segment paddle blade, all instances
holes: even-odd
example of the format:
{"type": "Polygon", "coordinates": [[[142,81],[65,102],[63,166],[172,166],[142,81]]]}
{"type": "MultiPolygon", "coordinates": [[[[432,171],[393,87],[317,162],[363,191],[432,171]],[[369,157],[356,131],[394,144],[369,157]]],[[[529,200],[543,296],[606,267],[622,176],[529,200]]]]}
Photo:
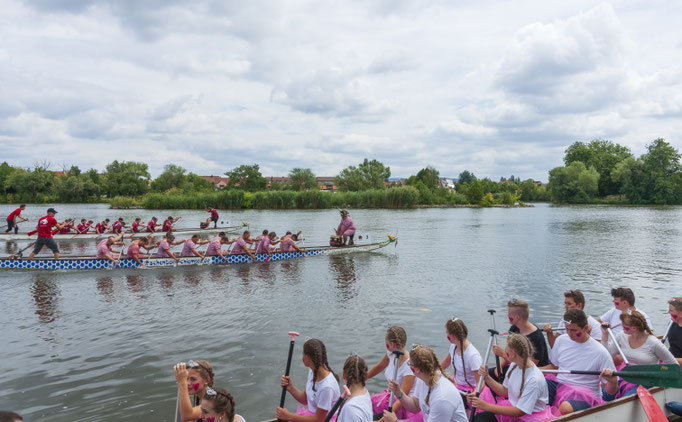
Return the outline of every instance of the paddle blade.
{"type": "Polygon", "coordinates": [[[667,422],[668,420],[663,411],[649,391],[641,385],[637,389],[637,394],[640,400],[642,406],[647,416],[649,421],[654,422],[667,422]]]}
{"type": "Polygon", "coordinates": [[[682,371],[679,365],[655,364],[650,365],[633,365],[624,367],[621,371],[615,374],[629,382],[642,385],[675,388],[682,388],[682,371]]]}

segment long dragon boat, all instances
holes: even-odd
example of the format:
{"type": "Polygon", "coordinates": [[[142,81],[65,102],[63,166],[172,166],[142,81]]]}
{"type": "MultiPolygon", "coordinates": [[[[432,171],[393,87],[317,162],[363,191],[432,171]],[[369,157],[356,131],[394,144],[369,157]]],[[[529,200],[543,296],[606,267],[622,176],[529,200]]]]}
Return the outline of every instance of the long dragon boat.
{"type": "MultiPolygon", "coordinates": [[[[200,234],[213,234],[221,232],[230,233],[236,233],[247,227],[248,223],[242,223],[242,225],[236,226],[226,226],[214,228],[208,228],[204,229],[198,228],[179,228],[173,230],[173,234],[180,237],[187,235],[200,234]]],[[[100,234],[93,232],[78,234],[73,232],[64,234],[58,233],[51,236],[57,241],[78,241],[85,240],[102,239],[116,234],[109,232],[100,234]]],[[[37,240],[37,233],[30,236],[26,233],[12,234],[14,233],[0,233],[0,241],[4,240],[8,241],[33,240],[37,240]]],[[[127,239],[132,236],[141,237],[151,234],[164,234],[161,230],[152,233],[141,231],[136,233],[128,232],[124,233],[123,239],[127,239]]]]}
{"type": "MultiPolygon", "coordinates": [[[[203,259],[196,257],[180,257],[178,262],[171,258],[159,258],[153,257],[140,260],[148,268],[203,265],[207,266],[226,265],[230,264],[288,260],[321,255],[327,255],[360,251],[365,252],[377,250],[396,242],[397,237],[390,237],[386,241],[346,246],[328,246],[310,247],[300,252],[273,252],[270,257],[266,254],[254,254],[255,260],[245,254],[236,254],[228,255],[224,258],[217,256],[208,256],[203,259]]],[[[55,260],[51,258],[15,259],[8,257],[0,258],[0,269],[13,270],[82,270],[105,269],[130,269],[141,267],[134,259],[123,258],[116,262],[104,259],[97,259],[90,257],[71,256],[55,260]]]]}

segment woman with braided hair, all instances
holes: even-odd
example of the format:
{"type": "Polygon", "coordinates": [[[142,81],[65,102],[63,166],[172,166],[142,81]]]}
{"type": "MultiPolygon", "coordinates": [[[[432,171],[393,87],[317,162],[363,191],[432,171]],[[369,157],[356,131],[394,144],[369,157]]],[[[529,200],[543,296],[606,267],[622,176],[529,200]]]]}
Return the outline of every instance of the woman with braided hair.
{"type": "Polygon", "coordinates": [[[454,317],[445,323],[446,332],[446,337],[451,344],[448,356],[441,361],[441,366],[444,370],[452,363],[454,374],[453,378],[458,389],[470,392],[474,390],[479,378],[478,369],[482,364],[482,358],[478,350],[467,340],[468,332],[467,327],[461,319],[454,317]]]}
{"type": "MultiPolygon", "coordinates": [[[[389,388],[401,402],[406,410],[413,413],[423,412],[423,422],[467,422],[468,420],[461,395],[453,383],[442,369],[435,353],[431,348],[415,344],[410,353],[410,365],[416,378],[414,391],[414,395],[410,396],[404,392],[395,380],[390,381],[389,388]]],[[[395,413],[385,410],[384,415],[385,422],[394,422],[398,419],[395,413]]]]}
{"type": "Polygon", "coordinates": [[[317,339],[310,339],[304,342],[302,360],[304,365],[309,368],[308,378],[305,389],[301,391],[294,386],[289,376],[282,376],[281,385],[300,403],[308,407],[299,407],[295,415],[281,406],[276,409],[277,419],[296,422],[322,422],[340,395],[340,391],[338,383],[338,377],[330,368],[327,358],[326,348],[323,342],[317,339]]]}
{"type": "Polygon", "coordinates": [[[519,334],[511,334],[507,340],[505,353],[507,358],[511,363],[502,385],[489,374],[487,366],[480,366],[479,375],[485,377],[484,381],[498,396],[496,403],[490,403],[470,392],[467,398],[473,407],[483,411],[474,418],[475,422],[492,421],[509,422],[514,421],[537,422],[549,420],[555,418],[548,404],[549,397],[547,384],[543,375],[533,361],[533,345],[526,336],[519,334]]]}
{"type": "Polygon", "coordinates": [[[343,369],[343,378],[351,394],[350,398],[345,401],[340,407],[338,415],[337,422],[372,422],[373,418],[371,397],[365,386],[368,370],[365,360],[356,354],[353,354],[346,359],[343,369]]]}
{"type": "Polygon", "coordinates": [[[197,361],[191,360],[185,363],[179,363],[174,366],[174,372],[178,386],[178,409],[183,421],[194,421],[202,419],[202,411],[200,405],[200,400],[205,394],[208,388],[213,388],[214,375],[212,367],[207,361],[199,360],[197,361]],[[189,395],[195,395],[195,403],[192,405],[189,395]]]}
{"type": "Polygon", "coordinates": [[[226,389],[218,388],[214,389],[210,387],[207,387],[202,399],[201,406],[201,420],[204,422],[245,422],[243,417],[235,413],[235,402],[233,397],[226,389]]]}
{"type": "MultiPolygon", "coordinates": [[[[604,323],[602,327],[602,344],[609,352],[613,356],[619,353],[617,347],[613,342],[617,341],[630,364],[639,365],[655,364],[659,363],[679,365],[674,356],[652,332],[646,320],[646,316],[637,311],[628,311],[620,315],[623,331],[614,335],[615,339],[611,338],[606,328],[610,324],[604,323]]],[[[618,391],[614,394],[609,394],[604,386],[602,394],[604,399],[609,401],[619,397],[635,394],[637,386],[613,376],[613,369],[603,369],[602,376],[612,387],[618,384],[618,391]]]]}
{"type": "MultiPolygon", "coordinates": [[[[394,376],[395,372],[395,355],[393,352],[397,350],[402,352],[398,364],[398,369],[395,381],[400,385],[403,391],[407,391],[410,396],[414,391],[415,376],[409,365],[409,355],[405,347],[407,340],[406,332],[403,327],[397,326],[389,326],[386,332],[385,338],[386,354],[381,357],[383,358],[368,371],[368,380],[383,371],[388,384],[394,376]]],[[[373,407],[373,411],[375,415],[380,415],[389,407],[390,391],[387,389],[382,392],[373,394],[371,396],[373,407]]],[[[398,399],[393,405],[393,410],[402,420],[419,416],[406,411],[398,399]]]]}

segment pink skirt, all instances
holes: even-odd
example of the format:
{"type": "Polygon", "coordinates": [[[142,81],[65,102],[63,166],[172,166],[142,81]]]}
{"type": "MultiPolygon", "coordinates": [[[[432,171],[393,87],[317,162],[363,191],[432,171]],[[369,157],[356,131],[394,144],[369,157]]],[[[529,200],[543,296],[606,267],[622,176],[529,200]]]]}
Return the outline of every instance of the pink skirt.
{"type": "MultiPolygon", "coordinates": [[[[373,407],[373,414],[382,414],[384,410],[387,410],[390,398],[390,394],[389,390],[385,390],[381,393],[377,393],[370,395],[373,407]]],[[[421,411],[415,414],[408,411],[402,406],[395,415],[402,421],[407,421],[414,422],[423,420],[423,415],[421,411]]],[[[394,404],[396,400],[394,396],[394,404]]]]}
{"type": "MultiPolygon", "coordinates": [[[[562,402],[571,400],[587,402],[590,407],[592,407],[604,403],[601,397],[595,396],[589,388],[582,387],[559,383],[557,389],[554,401],[554,403],[550,403],[553,413],[559,414],[558,409],[562,402]]],[[[556,382],[556,374],[546,374],[545,377],[556,382]]]]}
{"type": "MultiPolygon", "coordinates": [[[[544,410],[530,414],[527,414],[521,417],[514,417],[499,415],[496,414],[495,416],[498,422],[516,422],[520,421],[527,422],[542,422],[550,420],[560,416],[558,413],[555,415],[550,406],[546,406],[544,410]]],[[[512,405],[509,400],[498,396],[497,405],[502,406],[507,406],[511,407],[512,405]]]]}
{"type": "MultiPolygon", "coordinates": [[[[309,411],[307,407],[306,407],[298,405],[296,413],[297,415],[308,416],[313,416],[317,413],[309,411]]],[[[338,415],[334,415],[330,420],[331,421],[335,421],[338,415]]]]}

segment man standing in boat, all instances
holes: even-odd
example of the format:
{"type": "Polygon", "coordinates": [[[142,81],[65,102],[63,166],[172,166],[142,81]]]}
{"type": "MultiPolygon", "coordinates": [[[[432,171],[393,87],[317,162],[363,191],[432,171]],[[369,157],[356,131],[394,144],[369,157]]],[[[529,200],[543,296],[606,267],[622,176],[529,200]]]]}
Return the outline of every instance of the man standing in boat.
{"type": "Polygon", "coordinates": [[[343,245],[349,244],[349,246],[354,245],[354,236],[356,229],[352,220],[349,215],[348,210],[341,210],[340,213],[341,217],[341,221],[336,231],[336,235],[342,236],[343,245]]]}
{"type": "Polygon", "coordinates": [[[206,208],[206,211],[210,213],[210,217],[207,221],[207,227],[210,223],[208,222],[213,222],[214,224],[214,228],[217,228],[217,223],[219,219],[219,215],[215,207],[211,206],[206,208]]]}
{"type": "Polygon", "coordinates": [[[38,222],[37,229],[38,235],[33,252],[29,255],[28,259],[33,259],[36,253],[39,253],[43,246],[46,246],[52,250],[55,260],[59,260],[59,250],[57,245],[52,236],[52,228],[54,225],[57,229],[61,229],[68,223],[66,222],[59,224],[55,218],[54,218],[57,212],[54,208],[49,208],[47,211],[47,215],[39,219],[38,222]]]}
{"type": "Polygon", "coordinates": [[[7,216],[7,229],[4,233],[9,233],[13,228],[16,235],[18,232],[18,228],[19,218],[22,221],[29,221],[20,215],[23,210],[24,212],[26,205],[22,203],[20,206],[7,216]]]}

